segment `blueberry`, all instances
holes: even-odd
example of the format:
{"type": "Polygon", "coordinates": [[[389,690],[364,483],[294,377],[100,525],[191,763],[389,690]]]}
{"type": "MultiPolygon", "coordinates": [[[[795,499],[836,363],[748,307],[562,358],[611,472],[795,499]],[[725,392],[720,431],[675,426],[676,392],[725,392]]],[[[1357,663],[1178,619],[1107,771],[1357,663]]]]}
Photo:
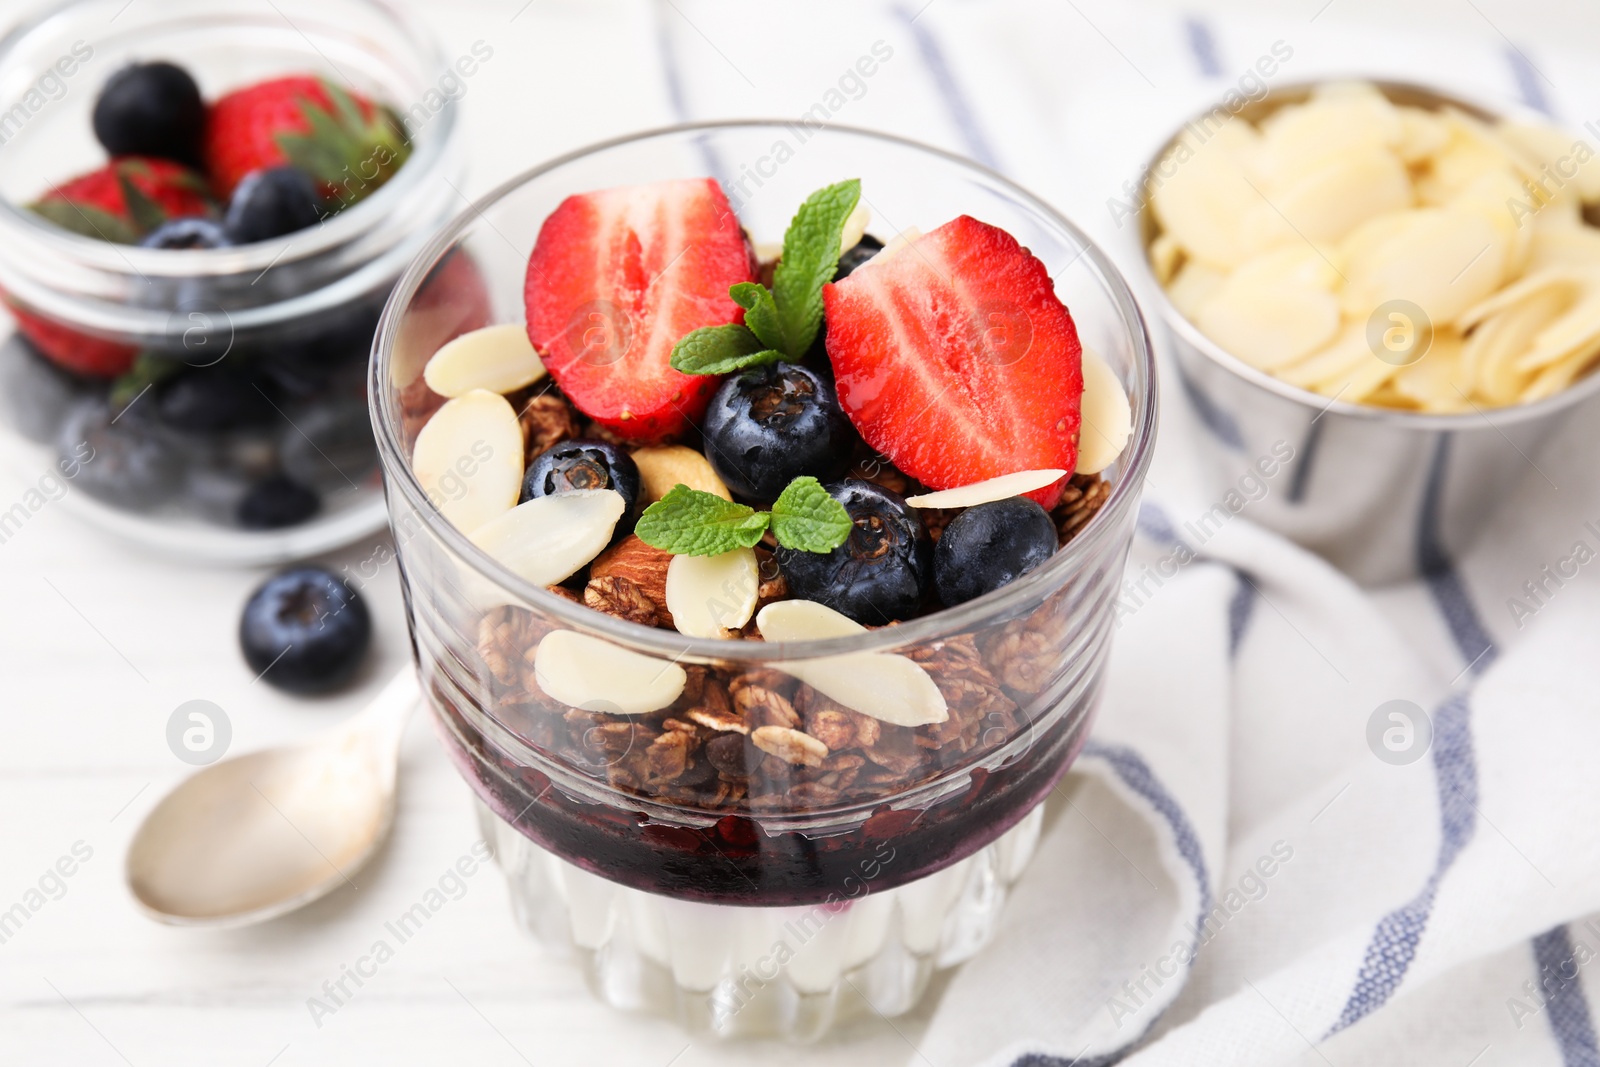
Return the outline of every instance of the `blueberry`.
{"type": "Polygon", "coordinates": [[[348,490],[351,484],[361,484],[377,466],[377,452],[365,400],[355,399],[351,401],[320,405],[295,416],[294,424],[284,427],[279,448],[284,473],[296,481],[326,493],[348,490]]]}
{"type": "Polygon", "coordinates": [[[74,403],[90,392],[92,387],[48,360],[20,333],[13,333],[0,348],[0,401],[4,406],[11,425],[27,439],[42,444],[54,441],[63,420],[74,403]]]}
{"type": "Polygon", "coordinates": [[[1058,533],[1054,522],[1044,508],[1028,498],[1016,497],[970,507],[949,521],[934,552],[934,585],[939,598],[947,606],[954,606],[1003,587],[1047,561],[1058,548],[1058,533]]]}
{"type": "Polygon", "coordinates": [[[772,502],[795,477],[808,474],[825,481],[839,477],[848,467],[855,435],[837,402],[833,389],[818,373],[797,364],[775,363],[742,372],[724,381],[713,398],[704,421],[706,451],[713,468],[737,497],[772,502]]]}
{"type": "Polygon", "coordinates": [[[371,620],[363,599],[347,582],[327,570],[316,566],[299,566],[269,577],[251,596],[244,607],[239,630],[240,647],[251,670],[277,688],[296,693],[321,693],[345,683],[358,668],[371,641],[371,620]]]}
{"type": "Polygon", "coordinates": [[[221,225],[210,219],[202,217],[187,217],[170,220],[147,235],[139,242],[142,247],[173,250],[213,249],[227,247],[230,243],[221,225]]]}
{"type": "Polygon", "coordinates": [[[845,506],[855,525],[845,543],[827,554],[778,547],[776,556],[791,593],[797,597],[822,603],[864,624],[875,625],[913,616],[921,605],[930,578],[932,546],[920,516],[897,493],[865,481],[853,479],[828,487],[828,493],[845,506]]]}
{"type": "Polygon", "coordinates": [[[234,244],[242,245],[272,239],[313,226],[323,217],[321,198],[313,181],[305,172],[295,167],[285,166],[252,171],[239,183],[230,202],[223,224],[225,233],[234,244]]]}
{"type": "Polygon", "coordinates": [[[109,78],[95,103],[92,126],[98,140],[112,156],[136,155],[158,157],[198,165],[206,111],[198,86],[184,69],[166,61],[125,66],[109,78]]]}
{"type": "Polygon", "coordinates": [[[885,243],[870,235],[864,235],[857,244],[842,253],[833,280],[838,281],[847,276],[883,249],[885,243]]]}
{"type": "Polygon", "coordinates": [[[166,502],[174,495],[184,476],[185,459],[175,440],[131,407],[118,414],[102,401],[91,401],[70,412],[56,439],[60,463],[76,467],[71,483],[92,497],[121,508],[143,511],[166,502]]]}
{"type": "Polygon", "coordinates": [[[238,524],[245,529],[262,531],[285,528],[305,522],[320,510],[321,501],[316,492],[282,475],[273,475],[252,486],[239,502],[237,510],[238,524]]]}
{"type": "Polygon", "coordinates": [[[201,433],[213,433],[267,422],[277,415],[270,402],[250,376],[227,365],[220,365],[190,369],[162,384],[157,397],[156,408],[162,422],[177,430],[201,433]]]}
{"type": "Polygon", "coordinates": [[[612,489],[622,495],[626,503],[626,513],[632,512],[640,494],[640,474],[633,460],[619,447],[601,440],[581,439],[556,444],[535,458],[525,476],[520,503],[539,497],[586,489],[612,489]]]}

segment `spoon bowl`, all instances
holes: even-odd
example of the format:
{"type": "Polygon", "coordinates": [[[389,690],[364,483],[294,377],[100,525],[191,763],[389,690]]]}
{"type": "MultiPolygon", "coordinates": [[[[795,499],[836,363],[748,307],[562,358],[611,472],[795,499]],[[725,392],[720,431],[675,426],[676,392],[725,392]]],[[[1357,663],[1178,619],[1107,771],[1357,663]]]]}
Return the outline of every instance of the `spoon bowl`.
{"type": "Polygon", "coordinates": [[[384,840],[393,822],[399,739],[419,694],[413,670],[406,668],[353,720],[306,744],[269,749],[221,761],[194,774],[161,800],[145,819],[129,846],[124,874],[135,901],[151,918],[173,925],[220,927],[248,925],[283,915],[348,884],[384,840]]]}

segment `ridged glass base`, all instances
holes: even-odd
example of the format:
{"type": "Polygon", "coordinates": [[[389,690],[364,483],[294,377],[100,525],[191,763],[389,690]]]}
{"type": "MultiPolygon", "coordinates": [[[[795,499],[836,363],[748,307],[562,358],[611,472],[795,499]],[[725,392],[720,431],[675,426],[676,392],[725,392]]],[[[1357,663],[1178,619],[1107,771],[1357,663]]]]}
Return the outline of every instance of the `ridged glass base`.
{"type": "MultiPolygon", "coordinates": [[[[897,1015],[914,1008],[936,970],[967,960],[989,940],[1010,887],[1033,856],[1043,818],[1040,806],[994,843],[934,875],[881,892],[870,892],[875,863],[865,863],[858,884],[841,886],[835,903],[790,907],[740,907],[679,900],[622,886],[583,871],[533,843],[480,804],[480,825],[506,875],[517,919],[547,946],[573,949],[581,956],[593,990],[612,1006],[674,1017],[692,1030],[726,1036],[770,1036],[799,1042],[817,1039],[835,1024],[862,1014],[897,1015]]],[[[876,863],[893,863],[893,843],[886,843],[876,863]]]]}

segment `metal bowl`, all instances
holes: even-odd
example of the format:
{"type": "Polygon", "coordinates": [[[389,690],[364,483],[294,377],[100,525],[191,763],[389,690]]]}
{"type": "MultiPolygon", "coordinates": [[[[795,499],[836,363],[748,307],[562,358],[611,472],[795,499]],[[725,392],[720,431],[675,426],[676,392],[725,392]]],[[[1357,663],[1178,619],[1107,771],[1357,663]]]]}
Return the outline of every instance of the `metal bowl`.
{"type": "MultiPolygon", "coordinates": [[[[1574,412],[1600,413],[1600,374],[1590,373],[1559,394],[1535,403],[1449,415],[1422,414],[1337,400],[1293,386],[1240,360],[1209,339],[1173,305],[1149,264],[1149,246],[1161,230],[1149,201],[1150,174],[1186,127],[1180,127],[1150,159],[1139,204],[1140,275],[1157,319],[1166,326],[1182,387],[1204,427],[1203,463],[1220,495],[1263,462],[1285,462],[1283,471],[1263,497],[1249,503],[1249,518],[1316,552],[1364,585],[1380,585],[1434,573],[1470,546],[1503,498],[1522,480],[1544,480],[1536,465],[1538,451],[1574,412]]],[[[1374,81],[1391,102],[1437,110],[1449,104],[1482,119],[1550,120],[1518,109],[1491,106],[1424,85],[1374,81]]],[[[1319,82],[1279,87],[1233,113],[1253,122],[1286,105],[1305,101],[1319,82]]]]}

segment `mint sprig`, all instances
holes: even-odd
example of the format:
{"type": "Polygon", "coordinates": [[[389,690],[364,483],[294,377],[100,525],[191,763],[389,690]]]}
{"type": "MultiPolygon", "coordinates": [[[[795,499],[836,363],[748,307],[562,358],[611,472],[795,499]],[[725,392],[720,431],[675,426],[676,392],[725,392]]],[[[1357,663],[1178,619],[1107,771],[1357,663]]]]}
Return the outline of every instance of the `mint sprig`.
{"type": "Polygon", "coordinates": [[[710,556],[756,545],[769,527],[781,547],[817,553],[830,553],[847,539],[854,524],[844,506],[829,495],[815,477],[797,477],[779,496],[771,512],[761,512],[680,483],[642,513],[634,532],[646,543],[672,554],[710,556]]]}
{"type": "Polygon", "coordinates": [[[800,207],[785,233],[782,256],[774,271],[772,290],[756,282],[742,282],[730,287],[730,296],[744,310],[743,323],[698,329],[685,336],[674,347],[670,365],[681,372],[700,375],[724,374],[781,360],[797,362],[803,359],[815,341],[823,313],[822,289],[835,274],[842,251],[842,228],[860,200],[860,179],[848,179],[812,193],[800,207]]]}

